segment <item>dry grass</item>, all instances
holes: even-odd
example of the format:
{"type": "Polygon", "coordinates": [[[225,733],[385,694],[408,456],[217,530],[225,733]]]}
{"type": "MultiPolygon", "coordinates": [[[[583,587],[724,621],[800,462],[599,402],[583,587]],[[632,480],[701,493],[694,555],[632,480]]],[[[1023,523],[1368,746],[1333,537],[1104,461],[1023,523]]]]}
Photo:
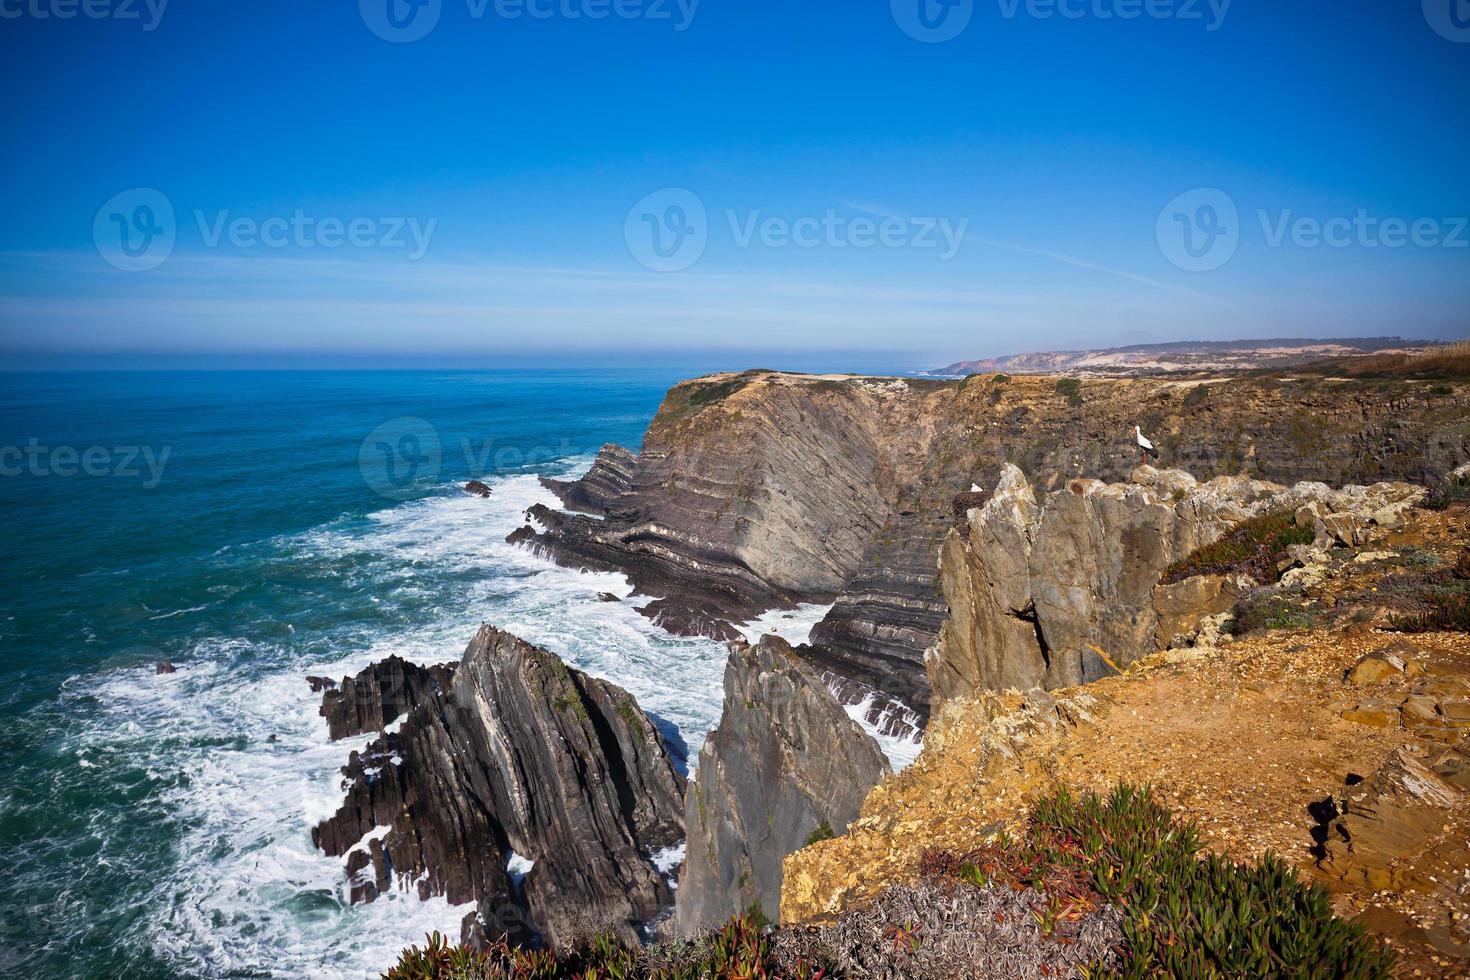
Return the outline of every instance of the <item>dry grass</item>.
{"type": "Polygon", "coordinates": [[[1409,354],[1390,354],[1339,359],[1324,362],[1318,366],[1329,374],[1361,378],[1387,377],[1433,379],[1459,379],[1470,378],[1470,341],[1459,341],[1421,352],[1409,354]]]}

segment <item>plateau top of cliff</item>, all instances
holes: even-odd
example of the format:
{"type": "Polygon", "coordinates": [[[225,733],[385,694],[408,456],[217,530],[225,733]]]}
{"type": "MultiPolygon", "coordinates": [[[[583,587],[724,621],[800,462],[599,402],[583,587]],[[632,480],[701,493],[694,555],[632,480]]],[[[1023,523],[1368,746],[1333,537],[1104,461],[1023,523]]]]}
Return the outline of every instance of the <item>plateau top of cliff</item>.
{"type": "Polygon", "coordinates": [[[824,922],[874,900],[893,884],[917,881],[928,854],[975,854],[1019,834],[1035,804],[1057,792],[1105,791],[1119,783],[1150,784],[1154,798],[1197,826],[1206,850],[1250,864],[1276,854],[1331,892],[1334,911],[1391,942],[1402,958],[1404,975],[1463,976],[1470,963],[1470,658],[1464,615],[1470,576],[1470,508],[1461,501],[1438,510],[1411,508],[1402,524],[1356,546],[1300,547],[1286,581],[1237,602],[1222,634],[1143,657],[1122,672],[1076,688],[982,691],[937,705],[920,759],[873,790],[847,834],[802,849],[785,860],[782,924],[824,922]],[[1414,612],[1425,604],[1460,612],[1444,620],[1414,612]]]}
{"type": "Polygon", "coordinates": [[[1445,346],[1434,342],[1406,340],[1398,337],[1317,339],[1289,338],[1225,341],[1187,341],[1062,351],[1029,352],[956,362],[924,373],[944,377],[997,372],[1128,376],[1180,372],[1217,372],[1230,373],[1298,367],[1326,361],[1352,361],[1387,356],[1409,356],[1431,352],[1445,346]]]}

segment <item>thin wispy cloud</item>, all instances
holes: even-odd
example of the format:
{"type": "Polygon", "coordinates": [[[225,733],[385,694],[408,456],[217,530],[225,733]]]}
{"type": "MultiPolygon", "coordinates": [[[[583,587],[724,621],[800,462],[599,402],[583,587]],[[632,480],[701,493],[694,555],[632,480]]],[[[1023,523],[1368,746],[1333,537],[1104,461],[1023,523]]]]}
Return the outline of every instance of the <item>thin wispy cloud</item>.
{"type": "MultiPolygon", "coordinates": [[[[1047,258],[1066,265],[1118,278],[1193,299],[1207,301],[1228,308],[1235,308],[1233,304],[1223,298],[1129,271],[1105,266],[1093,261],[1050,249],[999,240],[973,234],[966,228],[961,236],[963,241],[986,247],[1001,249],[1017,254],[1030,255],[1047,258]]],[[[843,200],[842,205],[877,217],[914,221],[914,217],[877,207],[843,200]]]]}

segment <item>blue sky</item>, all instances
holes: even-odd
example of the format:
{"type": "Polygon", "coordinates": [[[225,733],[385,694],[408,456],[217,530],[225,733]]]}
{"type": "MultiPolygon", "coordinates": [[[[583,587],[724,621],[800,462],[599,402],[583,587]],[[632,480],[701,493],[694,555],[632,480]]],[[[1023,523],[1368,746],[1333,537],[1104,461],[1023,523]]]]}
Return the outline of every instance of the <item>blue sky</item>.
{"type": "Polygon", "coordinates": [[[1470,6],[1466,1],[972,0],[947,9],[936,0],[444,0],[331,1],[0,0],[0,72],[10,97],[1,119],[0,352],[14,364],[107,359],[484,363],[705,352],[734,366],[771,354],[921,367],[953,359],[1025,350],[1215,337],[1377,335],[1452,337],[1470,334],[1469,128],[1470,6]],[[138,259],[119,251],[122,233],[149,249],[138,259]],[[655,229],[674,256],[649,251],[655,229]]]}

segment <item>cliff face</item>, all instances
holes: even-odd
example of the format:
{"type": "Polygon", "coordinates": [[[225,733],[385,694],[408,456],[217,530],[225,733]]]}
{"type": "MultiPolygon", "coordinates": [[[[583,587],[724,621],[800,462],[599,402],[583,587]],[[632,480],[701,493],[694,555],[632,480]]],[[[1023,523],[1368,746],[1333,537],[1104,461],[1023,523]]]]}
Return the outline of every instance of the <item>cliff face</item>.
{"type": "Polygon", "coordinates": [[[1228,610],[1235,595],[1253,583],[1206,575],[1161,587],[1166,568],[1251,516],[1301,510],[1303,525],[1327,538],[1335,514],[1348,521],[1400,521],[1405,507],[1424,493],[1409,484],[1383,484],[1346,492],[1307,482],[1292,488],[1240,477],[1220,477],[1201,485],[1185,472],[1141,467],[1127,485],[1077,479],[1039,501],[1021,470],[1008,466],[986,505],[968,511],[964,527],[950,531],[940,557],[942,588],[951,612],[925,662],[935,698],[972,697],[986,690],[1057,688],[1092,682],[1168,645],[1175,634],[1195,627],[1199,618],[1228,610]]]}
{"type": "MultiPolygon", "coordinates": [[[[565,941],[582,929],[609,928],[632,941],[636,924],[651,919],[672,902],[671,890],[649,858],[683,837],[683,781],[669,757],[654,726],[624,690],[565,667],[553,654],[485,625],[452,673],[433,667],[426,683],[414,685],[402,727],[377,739],[344,767],[347,796],[339,812],[313,829],[314,840],[326,853],[345,856],[355,901],[369,901],[389,886],[415,884],[421,896],[444,894],[455,904],[477,899],[480,923],[489,931],[525,938],[536,932],[552,942],[565,941]],[[512,852],[534,863],[520,887],[511,881],[506,864],[512,852]]],[[[403,675],[398,665],[378,665],[343,683],[344,690],[392,690],[391,678],[403,675]]]]}
{"type": "Polygon", "coordinates": [[[852,722],[819,679],[780,637],[766,636],[755,647],[734,643],[725,676],[725,701],[719,726],[708,738],[700,754],[699,774],[688,795],[685,821],[688,831],[686,857],[677,893],[677,920],[681,933],[693,934],[718,925],[731,916],[757,906],[774,919],[780,902],[782,858],[803,846],[813,834],[842,833],[858,813],[864,798],[890,768],[876,742],[852,722]]]}
{"type": "Polygon", "coordinates": [[[1455,385],[1449,395],[1426,383],[1237,378],[1205,384],[1152,379],[1082,381],[1074,388],[1053,378],[981,376],[949,382],[747,372],[682,383],[669,392],[636,459],[608,450],[581,484],[558,488],[564,499],[606,516],[601,520],[539,509],[532,515],[545,530],[526,527],[511,537],[565,564],[625,572],[640,590],[668,600],[649,612],[676,629],[728,636],[721,623],[783,602],[836,600],[834,608],[813,634],[810,660],[840,678],[844,695],[855,701],[874,689],[898,697],[925,716],[930,702],[922,652],[934,643],[947,611],[935,568],[953,517],[950,502],[973,483],[993,487],[1004,463],[1015,464],[1044,492],[1080,475],[1121,481],[1138,462],[1131,429],[1138,423],[1161,449],[1165,462],[1199,476],[1240,475],[1286,483],[1313,479],[1336,485],[1394,479],[1429,484],[1470,457],[1470,389],[1455,385]]]}

